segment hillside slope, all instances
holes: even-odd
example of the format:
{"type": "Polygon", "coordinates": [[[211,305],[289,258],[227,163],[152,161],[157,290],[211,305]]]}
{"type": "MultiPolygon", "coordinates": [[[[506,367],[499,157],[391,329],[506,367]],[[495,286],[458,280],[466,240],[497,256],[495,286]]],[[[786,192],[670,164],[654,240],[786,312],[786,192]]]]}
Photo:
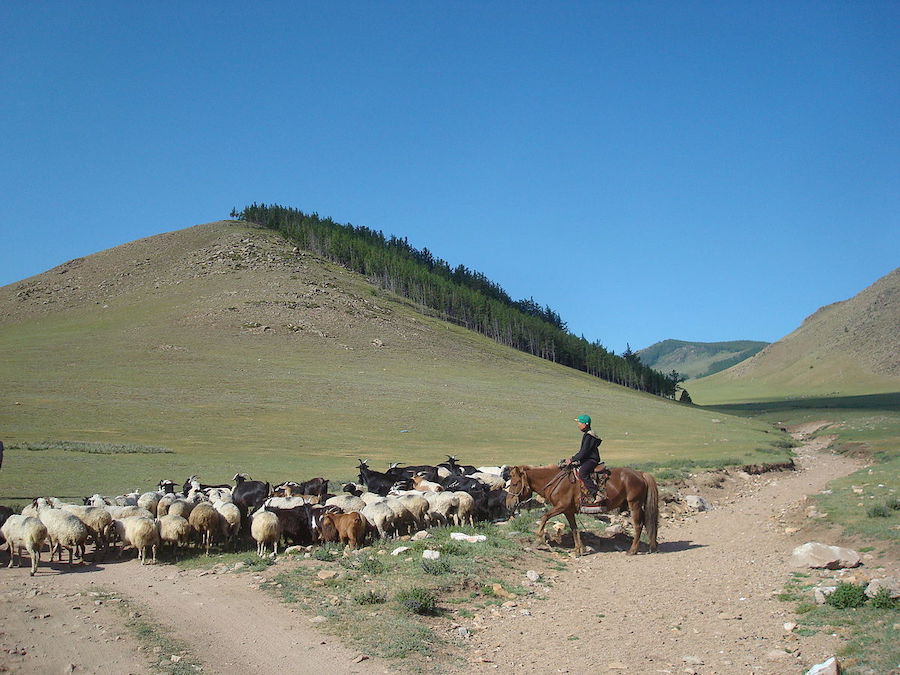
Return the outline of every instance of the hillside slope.
{"type": "Polygon", "coordinates": [[[900,391],[900,267],[880,279],[852,298],[823,307],[809,317],[792,333],[767,347],[751,358],[727,370],[693,383],[690,390],[695,402],[704,403],[758,400],[788,396],[821,396],[852,395],[900,391]]]}
{"type": "MultiPolygon", "coordinates": [[[[203,225],[140,240],[70,262],[47,272],[0,289],[0,374],[5,390],[0,402],[0,421],[7,446],[26,441],[65,440],[129,442],[170,447],[175,454],[103,457],[62,453],[43,455],[74,476],[101,470],[105,480],[129,476],[128,483],[153,484],[161,477],[200,473],[212,481],[230,478],[236,470],[270,474],[274,469],[298,477],[338,471],[349,478],[358,457],[374,460],[440,461],[447,452],[476,463],[550,462],[574,452],[579,438],[571,418],[584,411],[595,416],[608,460],[621,463],[672,458],[756,458],[755,450],[772,442],[765,424],[705,412],[614,385],[500,345],[467,330],[420,314],[410,303],[376,290],[361,277],[292,247],[275,233],[231,221],[203,225]]],[[[12,469],[24,451],[6,452],[12,469]]],[[[6,464],[0,481],[10,480],[6,464]]]]}
{"type": "Polygon", "coordinates": [[[669,339],[657,343],[637,352],[642,362],[651,368],[667,373],[675,370],[689,379],[707,376],[728,368],[751,357],[765,347],[769,343],[756,341],[694,342],[669,339]]]}

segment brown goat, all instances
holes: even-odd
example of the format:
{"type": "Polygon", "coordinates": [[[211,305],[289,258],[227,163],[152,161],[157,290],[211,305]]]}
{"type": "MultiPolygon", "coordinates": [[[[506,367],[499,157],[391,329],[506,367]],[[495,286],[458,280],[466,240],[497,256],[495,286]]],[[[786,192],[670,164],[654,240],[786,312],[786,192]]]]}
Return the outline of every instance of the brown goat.
{"type": "Polygon", "coordinates": [[[330,513],[323,516],[320,525],[320,535],[323,541],[347,543],[351,549],[357,548],[365,539],[368,524],[365,518],[358,512],[353,512],[344,514],[338,514],[330,513]]]}

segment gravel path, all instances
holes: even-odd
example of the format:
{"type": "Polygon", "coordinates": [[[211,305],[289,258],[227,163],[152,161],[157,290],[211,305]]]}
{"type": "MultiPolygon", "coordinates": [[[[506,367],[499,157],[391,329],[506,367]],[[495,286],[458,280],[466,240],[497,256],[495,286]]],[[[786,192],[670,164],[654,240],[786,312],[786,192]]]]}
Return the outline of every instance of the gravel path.
{"type": "Polygon", "coordinates": [[[804,541],[786,534],[781,515],[804,507],[805,496],[823,489],[827,482],[856,470],[861,465],[825,450],[826,441],[814,441],[798,449],[798,471],[747,478],[740,487],[715,499],[715,488],[706,492],[717,507],[680,522],[660,525],[660,554],[627,556],[608,544],[597,544],[598,552],[575,560],[540,599],[524,598],[507,607],[475,619],[471,638],[472,666],[477,670],[514,673],[532,672],[725,673],[772,673],[801,672],[801,668],[825,660],[838,646],[837,638],[829,636],[800,637],[784,631],[784,623],[792,620],[793,603],[780,602],[776,597],[793,570],[788,562],[793,548],[804,541]]]}

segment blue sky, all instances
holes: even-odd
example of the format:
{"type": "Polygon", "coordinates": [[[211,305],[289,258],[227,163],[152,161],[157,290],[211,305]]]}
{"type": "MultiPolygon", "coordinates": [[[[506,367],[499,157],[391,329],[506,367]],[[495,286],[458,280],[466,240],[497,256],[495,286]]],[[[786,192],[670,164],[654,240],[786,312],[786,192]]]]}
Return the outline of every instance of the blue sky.
{"type": "Polygon", "coordinates": [[[401,236],[451,262],[482,271],[516,298],[530,297],[555,309],[575,332],[619,352],[669,338],[708,341],[739,339],[778,340],[822,305],[849,298],[900,264],[900,2],[613,2],[175,3],[49,2],[0,5],[0,235],[0,285],[12,283],[71,259],[153,234],[220,219],[253,201],[288,205],[401,236]]]}

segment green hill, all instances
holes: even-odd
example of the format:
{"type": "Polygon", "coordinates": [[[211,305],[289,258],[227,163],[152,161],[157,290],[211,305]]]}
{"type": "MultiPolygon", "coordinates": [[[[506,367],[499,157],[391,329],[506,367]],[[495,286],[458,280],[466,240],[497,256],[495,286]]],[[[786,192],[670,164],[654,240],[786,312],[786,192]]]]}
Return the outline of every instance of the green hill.
{"type": "Polygon", "coordinates": [[[572,419],[583,411],[592,415],[604,440],[603,454],[611,463],[756,461],[766,456],[777,439],[765,423],[712,413],[626,388],[498,344],[477,333],[423,314],[412,302],[373,287],[361,276],[294,247],[275,232],[237,222],[217,222],[147,238],[72,261],[34,277],[0,288],[0,426],[8,449],[0,479],[0,495],[76,494],[151,486],[164,476],[179,480],[195,472],[211,482],[227,480],[238,470],[266,478],[351,477],[357,458],[368,457],[376,469],[389,461],[439,461],[450,452],[471,463],[545,463],[573,453],[579,438],[572,419]],[[33,451],[22,448],[43,440],[130,443],[170,448],[172,453],[99,455],[56,449],[33,451]]]}
{"type": "Polygon", "coordinates": [[[805,320],[799,328],[736,366],[692,383],[690,390],[694,402],[704,404],[746,402],[789,398],[838,397],[900,392],[900,267],[880,279],[852,298],[823,307],[805,320]]]}
{"type": "Polygon", "coordinates": [[[757,341],[695,342],[667,339],[637,352],[641,362],[653,369],[666,373],[675,370],[690,379],[705,377],[730,367],[754,355],[764,348],[769,343],[757,341]]]}

